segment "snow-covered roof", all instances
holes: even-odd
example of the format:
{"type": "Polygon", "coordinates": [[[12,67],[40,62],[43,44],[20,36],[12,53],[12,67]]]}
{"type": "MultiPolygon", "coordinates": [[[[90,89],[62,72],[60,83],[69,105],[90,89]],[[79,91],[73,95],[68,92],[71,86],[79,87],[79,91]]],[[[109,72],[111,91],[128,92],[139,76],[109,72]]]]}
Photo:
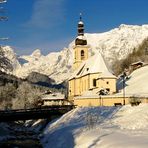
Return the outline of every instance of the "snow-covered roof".
{"type": "Polygon", "coordinates": [[[83,24],[81,25],[85,24],[81,21],[79,21],[78,24],[83,24]]]}
{"type": "Polygon", "coordinates": [[[48,101],[53,100],[61,100],[65,99],[65,95],[60,93],[55,93],[57,94],[52,94],[44,95],[42,96],[42,100],[50,100],[48,101]]]}
{"type": "Polygon", "coordinates": [[[109,70],[109,69],[106,64],[105,61],[100,53],[98,53],[96,54],[88,59],[89,60],[84,61],[80,66],[73,74],[70,78],[70,79],[75,78],[81,77],[88,74],[96,73],[100,73],[100,77],[98,78],[102,77],[101,78],[103,77],[116,78],[109,70]]]}
{"type": "Polygon", "coordinates": [[[136,62],[135,62],[131,64],[131,66],[139,64],[146,64],[144,62],[140,61],[136,62]]]}
{"type": "Polygon", "coordinates": [[[76,37],[78,38],[77,39],[87,40],[85,39],[87,38],[83,35],[80,35],[76,37]]]}

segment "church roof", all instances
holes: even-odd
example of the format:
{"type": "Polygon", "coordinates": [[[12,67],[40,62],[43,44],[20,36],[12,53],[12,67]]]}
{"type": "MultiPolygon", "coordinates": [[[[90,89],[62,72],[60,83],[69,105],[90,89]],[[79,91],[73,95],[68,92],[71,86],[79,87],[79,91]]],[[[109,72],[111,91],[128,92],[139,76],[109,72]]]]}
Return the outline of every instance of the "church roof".
{"type": "Polygon", "coordinates": [[[109,78],[117,78],[109,71],[109,67],[108,69],[106,62],[105,64],[105,61],[100,53],[98,53],[96,54],[88,59],[89,60],[84,61],[80,66],[73,74],[70,78],[70,79],[77,78],[87,75],[87,74],[100,73],[100,78],[108,77],[109,78]]]}

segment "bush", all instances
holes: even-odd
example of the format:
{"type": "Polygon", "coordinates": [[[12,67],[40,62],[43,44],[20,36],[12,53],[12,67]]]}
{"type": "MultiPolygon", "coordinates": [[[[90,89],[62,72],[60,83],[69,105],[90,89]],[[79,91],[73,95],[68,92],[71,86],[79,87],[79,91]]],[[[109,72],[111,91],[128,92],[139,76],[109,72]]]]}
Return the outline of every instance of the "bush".
{"type": "Polygon", "coordinates": [[[90,112],[88,112],[87,111],[86,116],[85,118],[86,126],[89,130],[95,128],[97,124],[98,120],[98,116],[97,116],[94,114],[90,112]]]}
{"type": "Polygon", "coordinates": [[[140,98],[134,97],[133,96],[130,100],[131,107],[132,106],[136,106],[140,104],[141,102],[140,98]]]}

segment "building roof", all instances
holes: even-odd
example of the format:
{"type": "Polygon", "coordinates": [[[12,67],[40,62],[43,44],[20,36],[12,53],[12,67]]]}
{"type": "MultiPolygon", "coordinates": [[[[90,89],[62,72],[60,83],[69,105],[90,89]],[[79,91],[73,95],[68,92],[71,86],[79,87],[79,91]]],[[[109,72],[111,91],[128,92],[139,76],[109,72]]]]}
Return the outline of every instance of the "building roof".
{"type": "Polygon", "coordinates": [[[42,96],[42,100],[50,100],[48,101],[53,100],[64,100],[65,99],[65,95],[60,93],[55,93],[57,94],[46,94],[42,96]]]}
{"type": "Polygon", "coordinates": [[[109,77],[110,78],[116,78],[110,71],[105,62],[105,61],[100,53],[98,53],[96,54],[88,59],[89,60],[84,61],[80,66],[73,74],[70,78],[70,79],[77,78],[84,76],[84,75],[96,73],[100,73],[100,77],[99,78],[109,77]]]}
{"type": "Polygon", "coordinates": [[[137,61],[139,62],[135,62],[130,65],[132,66],[140,64],[143,64],[144,66],[145,63],[141,61],[137,61]]]}

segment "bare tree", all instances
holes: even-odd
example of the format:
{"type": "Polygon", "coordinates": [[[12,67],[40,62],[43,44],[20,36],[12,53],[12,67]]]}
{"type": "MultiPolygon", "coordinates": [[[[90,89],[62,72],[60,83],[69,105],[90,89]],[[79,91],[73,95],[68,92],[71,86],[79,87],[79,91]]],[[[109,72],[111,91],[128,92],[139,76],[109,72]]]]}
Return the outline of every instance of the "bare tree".
{"type": "Polygon", "coordinates": [[[25,109],[35,107],[36,103],[37,104],[36,102],[40,99],[41,93],[41,91],[37,88],[33,87],[32,85],[27,82],[23,82],[18,88],[18,90],[17,88],[16,99],[12,102],[14,102],[13,104],[13,108],[18,108],[16,109],[23,108],[25,109]]]}
{"type": "Polygon", "coordinates": [[[0,108],[3,109],[10,109],[12,106],[12,101],[15,97],[16,89],[13,84],[9,83],[4,86],[1,86],[0,89],[0,103],[1,101],[0,108]]]}
{"type": "Polygon", "coordinates": [[[99,116],[91,112],[91,110],[87,112],[85,117],[86,127],[87,129],[88,127],[88,130],[95,128],[97,124],[99,117],[99,116]]]}

